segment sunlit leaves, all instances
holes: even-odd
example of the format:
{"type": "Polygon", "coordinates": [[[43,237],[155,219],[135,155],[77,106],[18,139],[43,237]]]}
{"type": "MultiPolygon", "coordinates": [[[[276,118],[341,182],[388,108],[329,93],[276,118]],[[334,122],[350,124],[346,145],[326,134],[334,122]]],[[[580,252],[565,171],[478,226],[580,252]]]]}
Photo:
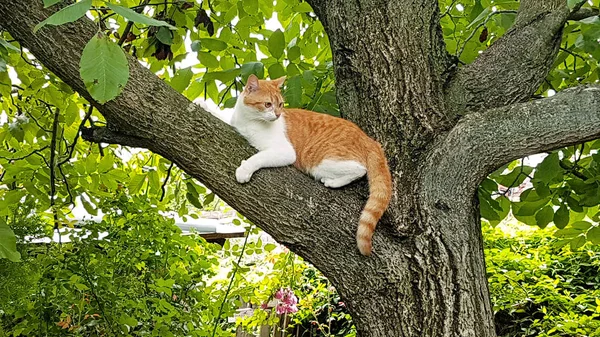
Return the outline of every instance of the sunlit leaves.
{"type": "Polygon", "coordinates": [[[107,37],[100,34],[95,34],[87,44],[83,51],[80,63],[80,74],[85,84],[87,89],[94,99],[101,103],[104,103],[116,97],[123,89],[129,77],[129,68],[127,59],[121,48],[107,37]]]}
{"type": "Polygon", "coordinates": [[[34,27],[34,32],[36,32],[41,28],[46,25],[59,25],[75,21],[85,15],[85,14],[90,8],[92,4],[92,0],[82,0],[66,7],[55,13],[43,21],[38,24],[34,27]]]}
{"type": "Polygon", "coordinates": [[[115,4],[107,3],[107,6],[116,13],[126,18],[126,19],[134,22],[152,26],[162,26],[167,27],[171,29],[175,29],[177,28],[164,21],[154,19],[144,15],[136,12],[126,7],[120,6],[115,4]]]}
{"type": "Polygon", "coordinates": [[[283,52],[285,48],[285,38],[283,32],[280,30],[275,30],[277,31],[273,32],[269,38],[268,43],[268,48],[271,55],[277,59],[279,59],[283,54],[283,52]]]}
{"type": "Polygon", "coordinates": [[[16,262],[20,261],[20,253],[16,249],[16,238],[13,232],[9,226],[2,220],[0,220],[0,259],[5,258],[11,261],[16,262]]]}
{"type": "Polygon", "coordinates": [[[249,75],[253,74],[255,75],[260,79],[264,78],[264,66],[262,62],[250,62],[243,65],[242,64],[241,71],[241,76],[243,81],[246,81],[249,75]]]}
{"type": "Polygon", "coordinates": [[[202,46],[202,47],[213,51],[221,51],[226,49],[228,44],[218,39],[210,38],[203,38],[199,40],[202,46]]]}

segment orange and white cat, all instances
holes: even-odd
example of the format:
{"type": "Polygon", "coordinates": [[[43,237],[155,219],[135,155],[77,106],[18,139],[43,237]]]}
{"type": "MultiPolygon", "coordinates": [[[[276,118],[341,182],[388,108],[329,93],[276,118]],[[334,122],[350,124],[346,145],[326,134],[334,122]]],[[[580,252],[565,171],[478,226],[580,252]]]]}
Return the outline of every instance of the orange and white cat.
{"type": "Polygon", "coordinates": [[[392,179],[384,153],[379,143],[369,137],[357,126],[349,121],[328,115],[300,109],[286,109],[280,90],[285,78],[280,78],[272,81],[260,80],[251,74],[243,91],[240,95],[230,117],[225,117],[209,108],[205,102],[199,102],[206,109],[230,124],[256,148],[260,151],[242,162],[236,171],[236,178],[239,183],[247,183],[255,172],[262,168],[293,165],[330,188],[340,188],[362,177],[366,174],[369,182],[370,194],[360,217],[357,233],[358,248],[363,255],[370,255],[372,250],[372,237],[377,223],[388,206],[392,192],[392,179]]]}

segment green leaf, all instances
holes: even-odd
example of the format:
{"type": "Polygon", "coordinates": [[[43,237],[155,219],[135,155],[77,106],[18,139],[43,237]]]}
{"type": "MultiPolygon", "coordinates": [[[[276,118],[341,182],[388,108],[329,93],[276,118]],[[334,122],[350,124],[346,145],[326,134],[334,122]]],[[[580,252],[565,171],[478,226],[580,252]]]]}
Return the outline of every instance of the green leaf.
{"type": "Polygon", "coordinates": [[[501,220],[500,217],[490,204],[489,199],[485,197],[480,197],[479,199],[480,201],[480,205],[479,205],[481,217],[488,220],[501,220]]]}
{"type": "Polygon", "coordinates": [[[120,6],[115,4],[107,3],[107,6],[117,14],[122,16],[128,20],[139,23],[152,26],[160,26],[167,27],[174,30],[177,28],[167,23],[167,22],[154,19],[142,14],[138,13],[131,9],[126,7],[120,6]]]}
{"type": "Polygon", "coordinates": [[[160,189],[160,180],[158,172],[155,170],[151,170],[148,174],[148,179],[150,188],[156,190],[160,189]]]}
{"type": "Polygon", "coordinates": [[[64,0],[43,0],[44,4],[44,8],[47,8],[52,6],[64,0]]]}
{"type": "Polygon", "coordinates": [[[566,202],[567,200],[567,204],[574,212],[581,213],[585,210],[583,208],[576,199],[571,196],[568,196],[566,202]]]}
{"type": "Polygon", "coordinates": [[[285,47],[285,39],[284,34],[281,30],[277,29],[279,30],[274,31],[270,37],[269,38],[268,43],[268,47],[269,51],[274,58],[279,59],[283,54],[285,47]]]}
{"type": "Polygon", "coordinates": [[[162,43],[166,45],[172,45],[173,43],[173,39],[172,32],[166,27],[160,27],[155,35],[158,40],[162,43]]]}
{"type": "Polygon", "coordinates": [[[544,228],[553,220],[554,212],[552,206],[548,205],[537,212],[535,216],[538,227],[543,228],[544,228]]]}
{"type": "Polygon", "coordinates": [[[221,51],[226,49],[228,45],[224,42],[218,39],[210,38],[202,38],[198,40],[200,40],[202,47],[213,51],[221,51]]]}
{"type": "Polygon", "coordinates": [[[536,168],[535,174],[534,178],[543,182],[548,183],[552,181],[555,177],[562,176],[563,170],[560,166],[559,157],[557,152],[553,152],[544,159],[536,168]]]}
{"type": "Polygon", "coordinates": [[[173,78],[172,78],[170,83],[173,88],[177,91],[181,93],[182,92],[187,88],[190,82],[193,75],[193,73],[190,67],[182,69],[180,69],[173,78]]]}
{"type": "Polygon", "coordinates": [[[201,42],[198,40],[194,40],[191,44],[191,50],[194,52],[198,52],[202,47],[201,42]]]}
{"type": "Polygon", "coordinates": [[[137,194],[142,187],[145,181],[146,175],[144,174],[136,174],[131,177],[128,187],[129,189],[129,193],[133,195],[137,194]]]}
{"type": "Polygon", "coordinates": [[[573,250],[577,250],[584,245],[586,241],[586,237],[584,235],[580,235],[571,240],[570,244],[570,248],[573,250]]]}
{"type": "Polygon", "coordinates": [[[97,168],[96,156],[95,156],[92,154],[91,154],[86,157],[85,161],[86,173],[89,174],[96,172],[97,168]]]}
{"type": "Polygon", "coordinates": [[[11,228],[4,221],[0,221],[0,258],[5,258],[13,262],[19,262],[21,257],[16,248],[16,238],[11,228]]]}
{"type": "Polygon", "coordinates": [[[535,201],[529,202],[521,202],[513,203],[513,207],[515,215],[526,216],[531,216],[535,214],[539,210],[547,204],[550,199],[548,197],[543,199],[535,201]]]}
{"type": "Polygon", "coordinates": [[[201,64],[209,68],[218,68],[219,66],[219,62],[216,57],[211,54],[207,52],[198,51],[198,58],[201,64]]]}
{"type": "Polygon", "coordinates": [[[95,209],[93,205],[84,198],[82,198],[84,197],[80,198],[82,205],[86,211],[90,214],[95,215],[97,215],[97,209],[95,209]]]}
{"type": "Polygon", "coordinates": [[[561,205],[556,211],[554,215],[553,221],[556,226],[560,229],[565,228],[568,223],[569,223],[569,219],[570,217],[568,208],[564,205],[561,205]]]}
{"type": "Polygon", "coordinates": [[[559,237],[574,237],[581,234],[583,232],[579,229],[573,228],[564,228],[566,229],[561,229],[556,231],[554,234],[554,236],[559,237]]]}
{"type": "Polygon", "coordinates": [[[256,14],[258,11],[258,0],[243,0],[242,4],[245,12],[251,14],[256,14]]]}
{"type": "Polygon", "coordinates": [[[237,6],[231,6],[229,10],[228,10],[223,18],[223,22],[230,22],[236,17],[237,13],[237,6]]]}
{"type": "Polygon", "coordinates": [[[276,245],[271,243],[267,243],[266,245],[265,243],[264,249],[265,251],[270,252],[274,250],[277,246],[276,245]]]}
{"type": "Polygon", "coordinates": [[[302,85],[300,76],[295,76],[287,80],[286,88],[284,92],[285,99],[289,106],[292,107],[297,108],[302,106],[302,85]]]}
{"type": "Polygon", "coordinates": [[[245,83],[247,79],[250,74],[254,74],[260,79],[264,78],[264,67],[263,63],[259,62],[250,62],[242,65],[240,74],[242,78],[242,79],[245,83]]]}
{"type": "Polygon", "coordinates": [[[80,75],[84,82],[88,91],[95,100],[102,104],[117,97],[123,89],[129,78],[129,68],[127,59],[122,49],[108,38],[99,33],[94,35],[84,48],[80,62],[80,75]]]}
{"type": "Polygon", "coordinates": [[[594,244],[600,244],[600,227],[598,226],[596,226],[592,228],[587,232],[587,239],[591,241],[594,244]]]}
{"type": "Polygon", "coordinates": [[[289,48],[288,53],[288,60],[291,62],[299,59],[301,55],[301,51],[300,47],[296,46],[292,46],[294,47],[289,48]]]}
{"type": "Polygon", "coordinates": [[[213,202],[215,198],[215,194],[213,193],[209,193],[211,194],[206,195],[203,201],[203,205],[205,206],[208,205],[213,202]]]}
{"type": "Polygon", "coordinates": [[[202,209],[203,207],[198,198],[198,196],[188,192],[186,195],[187,200],[194,206],[197,208],[202,209]]]}
{"type": "Polygon", "coordinates": [[[3,39],[0,38],[0,45],[4,46],[5,48],[16,52],[20,52],[20,49],[15,46],[12,44],[8,42],[3,39]]]}
{"type": "Polygon", "coordinates": [[[272,79],[276,79],[281,77],[285,75],[285,70],[281,64],[279,63],[275,63],[268,68],[269,77],[272,79]]]}
{"type": "Polygon", "coordinates": [[[571,224],[571,227],[576,229],[583,230],[588,230],[591,226],[592,228],[592,224],[586,221],[578,221],[571,224]]]}
{"type": "Polygon", "coordinates": [[[98,170],[100,173],[104,173],[112,169],[113,167],[113,160],[109,156],[105,156],[100,160],[100,164],[98,166],[98,170]]]}
{"type": "Polygon", "coordinates": [[[311,6],[306,2],[301,2],[301,3],[292,7],[292,11],[302,13],[306,13],[311,12],[313,11],[311,6]]]}
{"type": "Polygon", "coordinates": [[[33,32],[35,33],[41,28],[46,25],[60,25],[78,20],[80,18],[85,15],[87,11],[91,8],[92,4],[92,0],[84,0],[72,4],[60,10],[38,24],[34,27],[33,32]]]}

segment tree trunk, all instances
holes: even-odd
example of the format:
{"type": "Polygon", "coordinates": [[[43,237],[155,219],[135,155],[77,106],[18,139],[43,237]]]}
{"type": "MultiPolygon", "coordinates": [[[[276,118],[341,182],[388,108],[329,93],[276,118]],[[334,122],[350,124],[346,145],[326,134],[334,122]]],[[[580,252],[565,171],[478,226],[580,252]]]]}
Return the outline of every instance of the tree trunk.
{"type": "MultiPolygon", "coordinates": [[[[235,167],[253,151],[234,131],[180,95],[130,57],[130,79],[121,96],[103,105],[92,102],[108,121],[108,127],[88,129],[81,137],[90,141],[144,147],[164,156],[201,182],[268,233],[314,265],[332,281],[347,304],[361,337],[385,337],[494,336],[493,316],[488,293],[476,191],[481,180],[499,166],[518,157],[600,137],[600,88],[578,88],[541,101],[517,104],[529,98],[550,67],[556,52],[556,43],[569,13],[564,0],[523,0],[516,26],[493,46],[474,63],[455,71],[440,34],[438,0],[380,1],[311,0],[314,9],[323,22],[332,43],[339,103],[342,113],[383,144],[391,166],[395,184],[392,204],[375,231],[373,256],[362,257],[356,248],[355,233],[359,214],[368,194],[365,181],[340,190],[329,190],[291,168],[260,170],[247,185],[238,185],[234,178],[235,167]],[[503,62],[507,74],[519,74],[506,83],[492,65],[513,50],[521,57],[529,57],[536,62],[503,62]],[[479,77],[487,79],[491,84],[479,82],[479,77]],[[525,51],[524,41],[533,41],[525,51]]],[[[43,9],[41,1],[17,0],[0,2],[0,24],[47,67],[86,98],[91,99],[79,77],[78,64],[84,44],[96,31],[96,26],[86,19],[58,27],[45,27],[34,35],[31,28],[52,13],[53,9],[43,9]]]]}

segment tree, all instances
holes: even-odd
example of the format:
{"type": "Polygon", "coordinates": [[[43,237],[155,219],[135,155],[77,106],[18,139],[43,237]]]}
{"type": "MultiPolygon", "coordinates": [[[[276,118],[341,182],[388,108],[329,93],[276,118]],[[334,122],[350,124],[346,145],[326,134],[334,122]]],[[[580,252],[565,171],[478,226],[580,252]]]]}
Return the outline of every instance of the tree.
{"type": "MultiPolygon", "coordinates": [[[[233,178],[238,163],[253,152],[239,135],[195,105],[128,55],[129,80],[118,97],[103,104],[96,102],[80,78],[79,63],[84,46],[99,30],[88,18],[59,26],[47,26],[33,34],[32,29],[56,10],[43,8],[41,2],[17,0],[0,4],[0,25],[41,63],[99,110],[108,125],[81,129],[81,137],[89,141],[147,148],[166,158],[206,186],[272,236],[315,265],[333,282],[349,307],[361,336],[495,336],[484,264],[477,190],[482,180],[499,167],[521,157],[581,143],[600,137],[600,87],[587,85],[564,90],[552,97],[531,99],[543,83],[559,51],[563,29],[568,20],[597,16],[594,10],[582,7],[582,1],[548,0],[522,0],[513,25],[486,50],[463,66],[448,54],[440,21],[438,1],[309,1],[331,43],[338,103],[342,116],[353,121],[384,145],[395,181],[393,202],[376,230],[373,257],[359,257],[354,238],[355,226],[367,192],[363,182],[339,191],[330,191],[291,168],[259,171],[248,185],[239,186],[233,178]]],[[[476,1],[471,11],[482,28],[496,14],[484,11],[480,1],[476,1]]],[[[204,54],[205,64],[217,61],[204,54]]],[[[275,44],[270,54],[281,54],[275,44]]],[[[250,0],[246,5],[259,10],[250,0]]],[[[480,40],[487,40],[482,31],[480,40]]]]}

